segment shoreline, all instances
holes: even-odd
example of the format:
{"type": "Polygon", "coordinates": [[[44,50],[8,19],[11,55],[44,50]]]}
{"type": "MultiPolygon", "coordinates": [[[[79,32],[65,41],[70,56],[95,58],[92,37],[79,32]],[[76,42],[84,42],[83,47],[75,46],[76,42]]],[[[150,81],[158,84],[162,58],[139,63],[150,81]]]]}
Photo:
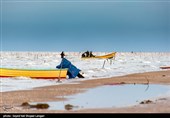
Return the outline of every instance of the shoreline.
{"type": "Polygon", "coordinates": [[[96,88],[94,87],[102,86],[106,84],[118,83],[119,84],[157,84],[170,85],[170,70],[163,70],[165,71],[147,72],[143,73],[131,74],[123,76],[114,77],[101,79],[94,79],[88,80],[78,81],[68,84],[55,85],[42,87],[38,87],[31,90],[25,90],[17,91],[5,92],[1,93],[0,98],[1,96],[0,109],[1,113],[166,113],[170,112],[170,96],[161,98],[158,98],[150,104],[141,104],[133,106],[124,107],[118,108],[99,108],[92,109],[70,110],[56,110],[40,109],[36,110],[30,109],[21,109],[20,105],[25,102],[42,102],[57,101],[61,101],[66,100],[61,97],[62,96],[66,96],[84,92],[87,89],[96,88]],[[5,107],[6,105],[6,109],[5,111],[5,107]]]}

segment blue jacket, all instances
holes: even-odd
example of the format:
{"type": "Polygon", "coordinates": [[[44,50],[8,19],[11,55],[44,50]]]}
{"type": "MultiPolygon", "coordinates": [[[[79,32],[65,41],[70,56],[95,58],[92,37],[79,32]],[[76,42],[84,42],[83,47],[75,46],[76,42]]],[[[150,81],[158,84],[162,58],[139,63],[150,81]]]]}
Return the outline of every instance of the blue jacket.
{"type": "Polygon", "coordinates": [[[68,73],[67,73],[69,77],[69,79],[74,78],[76,77],[81,70],[76,67],[72,64],[71,63],[70,61],[64,58],[62,58],[62,60],[60,64],[61,65],[59,65],[55,67],[59,69],[64,68],[68,68],[68,73]]]}

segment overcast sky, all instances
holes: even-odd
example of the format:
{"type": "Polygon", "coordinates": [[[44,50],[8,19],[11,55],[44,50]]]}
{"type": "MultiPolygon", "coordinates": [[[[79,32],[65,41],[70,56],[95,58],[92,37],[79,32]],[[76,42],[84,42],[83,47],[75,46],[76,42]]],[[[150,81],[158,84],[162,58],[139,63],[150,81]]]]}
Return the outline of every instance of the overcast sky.
{"type": "Polygon", "coordinates": [[[34,0],[32,3],[31,0],[1,0],[1,50],[4,51],[77,51],[77,52],[89,50],[94,51],[110,51],[127,52],[131,51],[154,52],[170,52],[170,1],[155,0],[150,1],[148,0],[124,0],[118,1],[114,0],[104,1],[106,2],[96,1],[90,2],[87,0],[79,0],[78,2],[69,0],[65,1],[49,0],[34,0]]]}

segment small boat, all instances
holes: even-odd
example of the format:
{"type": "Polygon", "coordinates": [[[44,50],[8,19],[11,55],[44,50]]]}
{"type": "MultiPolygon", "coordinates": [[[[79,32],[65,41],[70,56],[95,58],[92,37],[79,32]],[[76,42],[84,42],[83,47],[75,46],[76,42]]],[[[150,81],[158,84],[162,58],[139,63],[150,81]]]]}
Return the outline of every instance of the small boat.
{"type": "Polygon", "coordinates": [[[91,58],[89,59],[93,58],[96,59],[94,58],[101,59],[111,59],[115,58],[116,54],[116,52],[112,52],[112,53],[104,55],[91,57],[82,57],[82,59],[88,59],[91,58]]]}
{"type": "Polygon", "coordinates": [[[28,77],[38,79],[55,79],[62,78],[66,78],[67,74],[67,69],[21,69],[5,68],[0,68],[0,77],[28,77]]]}

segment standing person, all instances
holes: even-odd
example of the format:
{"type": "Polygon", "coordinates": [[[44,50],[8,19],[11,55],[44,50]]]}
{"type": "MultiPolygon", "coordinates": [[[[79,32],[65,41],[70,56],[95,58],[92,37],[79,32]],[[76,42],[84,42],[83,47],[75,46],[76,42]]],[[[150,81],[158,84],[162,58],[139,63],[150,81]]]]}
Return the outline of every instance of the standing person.
{"type": "Polygon", "coordinates": [[[88,50],[84,53],[86,53],[86,57],[87,57],[91,56],[88,54],[90,54],[88,50]]]}
{"type": "Polygon", "coordinates": [[[69,79],[75,78],[76,76],[80,78],[84,78],[85,77],[78,72],[82,71],[75,66],[68,60],[65,58],[64,57],[65,55],[63,51],[62,51],[61,55],[60,53],[62,60],[60,64],[61,65],[59,65],[55,67],[59,69],[64,68],[68,68],[68,70],[67,74],[69,77],[69,79]]]}

